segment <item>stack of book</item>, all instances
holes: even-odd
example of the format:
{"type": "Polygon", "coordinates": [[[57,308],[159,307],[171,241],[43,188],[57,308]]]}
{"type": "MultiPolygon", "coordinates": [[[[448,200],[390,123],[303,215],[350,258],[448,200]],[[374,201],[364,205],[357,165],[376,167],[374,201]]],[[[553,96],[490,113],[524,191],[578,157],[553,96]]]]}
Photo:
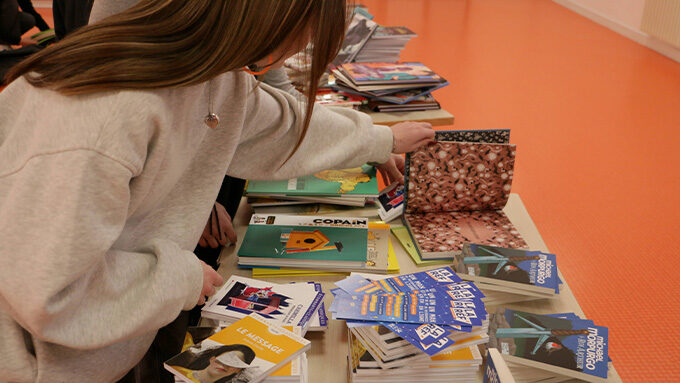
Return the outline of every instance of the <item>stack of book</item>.
{"type": "Polygon", "coordinates": [[[185,345],[183,352],[166,361],[164,365],[167,370],[174,374],[177,380],[188,383],[222,381],[255,383],[264,381],[270,383],[307,382],[307,362],[304,352],[310,348],[310,342],[300,336],[299,328],[292,331],[276,325],[257,314],[251,314],[201,340],[195,339],[185,345]]]}
{"type": "Polygon", "coordinates": [[[405,48],[405,45],[413,38],[418,36],[408,28],[403,26],[387,27],[379,26],[364,45],[354,59],[355,62],[396,62],[400,60],[401,51],[405,48]]]}
{"type": "Polygon", "coordinates": [[[514,383],[516,382],[511,372],[502,356],[498,350],[494,348],[487,348],[486,362],[484,368],[484,378],[483,383],[514,383]]]}
{"type": "MultiPolygon", "coordinates": [[[[405,379],[410,378],[433,365],[434,356],[467,348],[488,342],[485,306],[481,299],[484,295],[470,282],[462,282],[449,266],[427,271],[390,277],[355,273],[335,284],[339,287],[332,290],[334,300],[329,310],[333,318],[345,320],[353,337],[357,338],[370,355],[376,366],[364,365],[368,367],[384,369],[421,367],[412,371],[384,371],[405,379]]],[[[443,370],[435,370],[430,374],[434,381],[456,374],[439,375],[443,370]]],[[[476,367],[460,373],[469,379],[468,373],[474,374],[476,367]]],[[[449,367],[454,363],[444,358],[449,367]]],[[[465,364],[475,364],[468,360],[465,364]]]]}
{"type": "Polygon", "coordinates": [[[323,310],[322,299],[324,295],[319,286],[312,284],[279,284],[237,276],[231,276],[226,282],[211,298],[202,309],[202,317],[220,321],[221,326],[229,325],[251,314],[256,313],[268,319],[275,324],[283,326],[297,326],[301,327],[303,334],[312,329],[325,326],[325,312],[320,313],[319,309],[323,310]]]}
{"type": "Polygon", "coordinates": [[[331,88],[335,90],[359,95],[365,97],[369,100],[369,107],[375,110],[384,111],[415,110],[438,109],[439,105],[431,95],[431,92],[449,84],[446,80],[423,64],[418,62],[402,63],[373,62],[371,63],[348,63],[337,66],[332,71],[334,78],[331,88]]]}
{"type": "Polygon", "coordinates": [[[356,217],[303,216],[287,215],[264,215],[254,214],[238,252],[238,264],[242,267],[270,267],[335,271],[355,271],[387,273],[389,268],[389,225],[370,221],[366,218],[356,217]]]}
{"type": "Polygon", "coordinates": [[[364,206],[367,201],[373,201],[378,197],[379,191],[375,168],[369,165],[355,168],[339,170],[324,170],[313,175],[280,181],[249,181],[245,192],[249,202],[253,207],[262,206],[276,206],[293,204],[316,203],[324,203],[351,206],[364,206]]]}
{"type": "Polygon", "coordinates": [[[546,381],[555,382],[573,379],[591,382],[606,382],[610,360],[608,356],[608,328],[596,325],[591,320],[583,319],[572,313],[541,315],[504,308],[500,308],[490,316],[489,339],[489,347],[498,349],[516,381],[520,382],[537,381],[546,381]]]}
{"type": "Polygon", "coordinates": [[[315,103],[322,105],[347,107],[357,109],[361,105],[366,104],[367,101],[365,97],[340,91],[334,91],[328,88],[322,88],[317,91],[316,99],[315,103]]]}
{"type": "Polygon", "coordinates": [[[346,31],[342,46],[332,64],[335,65],[352,62],[376,30],[378,28],[378,24],[373,21],[365,14],[361,12],[355,12],[346,31]]]}
{"type": "Polygon", "coordinates": [[[463,247],[463,251],[455,256],[454,264],[457,274],[465,280],[473,281],[486,295],[485,301],[487,305],[495,305],[521,301],[555,297],[559,294],[561,281],[558,275],[555,254],[538,251],[533,251],[467,243],[463,247]]]}

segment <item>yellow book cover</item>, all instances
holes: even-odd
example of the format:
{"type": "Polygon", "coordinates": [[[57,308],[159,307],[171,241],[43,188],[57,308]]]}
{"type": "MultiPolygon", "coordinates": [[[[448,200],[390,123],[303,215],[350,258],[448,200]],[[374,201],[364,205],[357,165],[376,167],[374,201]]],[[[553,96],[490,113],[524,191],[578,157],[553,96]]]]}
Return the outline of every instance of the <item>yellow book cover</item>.
{"type": "MultiPolygon", "coordinates": [[[[294,359],[310,347],[310,342],[290,331],[271,323],[257,314],[253,313],[218,332],[199,343],[191,346],[185,351],[168,360],[165,364],[166,369],[185,382],[203,383],[208,382],[229,382],[233,381],[253,383],[259,382],[294,359]]],[[[282,371],[282,375],[288,372],[282,371]]]]}
{"type": "Polygon", "coordinates": [[[392,232],[399,241],[402,246],[403,246],[407,253],[418,267],[445,264],[449,264],[452,262],[449,260],[422,260],[418,253],[411,237],[406,227],[402,226],[395,226],[391,228],[392,232]]]}

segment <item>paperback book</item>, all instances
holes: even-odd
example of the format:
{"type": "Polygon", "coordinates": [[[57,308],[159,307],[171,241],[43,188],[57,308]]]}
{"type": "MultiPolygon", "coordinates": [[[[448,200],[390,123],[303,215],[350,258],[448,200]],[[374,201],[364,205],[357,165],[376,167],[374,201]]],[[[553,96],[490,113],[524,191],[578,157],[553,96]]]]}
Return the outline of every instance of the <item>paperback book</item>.
{"type": "Polygon", "coordinates": [[[498,349],[508,363],[517,364],[565,376],[593,382],[599,382],[607,378],[608,366],[608,329],[594,324],[590,321],[577,318],[559,317],[529,313],[504,308],[500,308],[491,316],[489,331],[489,346],[498,349]]]}
{"type": "Polygon", "coordinates": [[[165,362],[164,367],[183,382],[202,382],[219,380],[234,381],[254,383],[261,382],[271,374],[299,356],[310,347],[310,342],[298,335],[268,321],[257,314],[252,314],[241,319],[165,362]]]}
{"type": "Polygon", "coordinates": [[[230,323],[254,313],[261,315],[276,324],[284,326],[301,326],[306,333],[310,322],[320,306],[324,293],[317,291],[313,284],[278,284],[237,276],[231,276],[226,282],[206,304],[202,310],[202,316],[230,323]]]}
{"type": "Polygon", "coordinates": [[[436,132],[436,143],[406,155],[404,225],[408,228],[421,259],[451,259],[462,251],[463,245],[468,242],[489,245],[501,245],[514,248],[525,248],[527,244],[502,211],[510,195],[514,166],[515,146],[508,143],[510,130],[487,130],[483,131],[458,131],[436,132]]]}
{"type": "Polygon", "coordinates": [[[461,253],[455,256],[455,263],[458,274],[465,279],[488,284],[494,284],[507,287],[508,290],[520,294],[526,291],[531,291],[551,297],[559,293],[560,282],[557,271],[556,258],[554,254],[542,252],[466,243],[461,253]]]}
{"type": "Polygon", "coordinates": [[[378,27],[378,24],[358,12],[355,12],[346,31],[342,46],[336,57],[331,64],[335,65],[339,65],[352,62],[361,49],[378,27]]]}
{"type": "Polygon", "coordinates": [[[483,383],[515,383],[515,380],[505,361],[498,350],[494,348],[488,348],[487,351],[486,365],[484,367],[484,378],[483,383]]]}

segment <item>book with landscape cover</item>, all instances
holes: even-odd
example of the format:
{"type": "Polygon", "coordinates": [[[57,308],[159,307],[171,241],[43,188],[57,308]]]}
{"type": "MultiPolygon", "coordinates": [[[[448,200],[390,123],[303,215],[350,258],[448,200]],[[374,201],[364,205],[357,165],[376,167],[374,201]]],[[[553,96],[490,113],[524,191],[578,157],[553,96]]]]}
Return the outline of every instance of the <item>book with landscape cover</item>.
{"type": "Polygon", "coordinates": [[[510,289],[517,291],[527,290],[552,296],[559,293],[559,278],[557,273],[556,258],[554,254],[542,252],[466,243],[461,253],[455,256],[456,271],[463,279],[506,286],[510,289]]]}
{"type": "Polygon", "coordinates": [[[515,153],[515,145],[509,144],[509,130],[487,130],[483,131],[449,131],[436,133],[436,142],[406,156],[405,179],[405,211],[402,218],[412,237],[421,259],[451,259],[462,250],[464,244],[468,242],[517,248],[525,248],[527,244],[503,212],[511,191],[515,153]]]}
{"type": "Polygon", "coordinates": [[[234,275],[230,277],[205,305],[202,310],[202,316],[227,322],[233,322],[252,313],[256,313],[270,320],[276,324],[284,326],[300,326],[306,331],[322,300],[324,294],[316,290],[314,284],[278,284],[234,275]]]}
{"type": "Polygon", "coordinates": [[[594,324],[590,321],[577,318],[571,319],[523,312],[500,307],[490,318],[489,335],[489,346],[499,350],[506,362],[531,367],[556,374],[593,382],[600,382],[607,378],[609,360],[608,355],[608,329],[594,324]]]}
{"type": "Polygon", "coordinates": [[[194,383],[220,380],[253,383],[261,382],[270,374],[295,359],[310,347],[310,342],[298,335],[272,323],[257,314],[252,314],[237,321],[165,362],[164,367],[183,382],[194,383]]]}

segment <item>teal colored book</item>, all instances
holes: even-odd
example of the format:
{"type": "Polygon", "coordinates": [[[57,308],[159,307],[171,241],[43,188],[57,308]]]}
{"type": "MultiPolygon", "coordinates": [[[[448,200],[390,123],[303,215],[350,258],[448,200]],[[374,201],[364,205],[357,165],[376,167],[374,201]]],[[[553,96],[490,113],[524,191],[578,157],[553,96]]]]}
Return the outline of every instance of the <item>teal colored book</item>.
{"type": "Polygon", "coordinates": [[[369,231],[369,223],[368,218],[346,217],[277,215],[262,215],[256,214],[252,217],[238,254],[240,266],[248,267],[261,266],[269,266],[342,270],[357,270],[366,269],[369,231]]]}
{"type": "Polygon", "coordinates": [[[351,169],[333,170],[325,170],[312,175],[280,181],[249,181],[246,191],[246,195],[251,196],[276,195],[283,196],[324,196],[347,197],[377,197],[379,193],[375,167],[368,165],[351,169]]]}

